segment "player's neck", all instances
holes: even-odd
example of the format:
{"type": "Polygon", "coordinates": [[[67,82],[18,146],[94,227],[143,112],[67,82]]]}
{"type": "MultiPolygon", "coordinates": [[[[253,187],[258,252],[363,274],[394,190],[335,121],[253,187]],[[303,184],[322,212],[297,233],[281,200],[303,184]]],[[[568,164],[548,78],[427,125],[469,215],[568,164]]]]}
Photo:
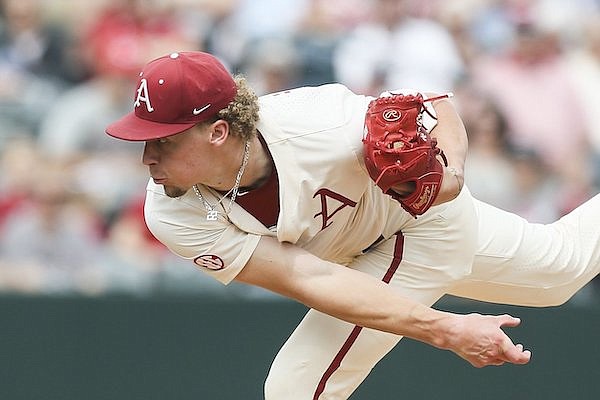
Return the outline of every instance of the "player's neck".
{"type": "Polygon", "coordinates": [[[257,133],[251,140],[250,149],[250,156],[247,168],[240,185],[243,190],[246,191],[256,189],[266,182],[272,171],[272,160],[268,151],[264,146],[257,133]]]}

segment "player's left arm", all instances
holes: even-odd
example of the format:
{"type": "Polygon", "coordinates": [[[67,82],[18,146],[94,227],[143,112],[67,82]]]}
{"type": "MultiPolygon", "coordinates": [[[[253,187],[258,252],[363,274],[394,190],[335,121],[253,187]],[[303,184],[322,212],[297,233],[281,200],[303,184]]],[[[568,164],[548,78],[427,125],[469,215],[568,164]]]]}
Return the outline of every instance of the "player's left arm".
{"type": "MultiPolygon", "coordinates": [[[[468,140],[466,130],[464,124],[451,100],[447,98],[442,98],[433,101],[432,105],[437,115],[437,123],[430,133],[432,137],[436,138],[438,146],[442,150],[446,157],[448,164],[444,169],[444,175],[440,192],[432,205],[442,204],[457,197],[461,190],[464,183],[464,169],[468,146],[468,140]]],[[[436,95],[431,94],[427,97],[433,97],[436,95]]]]}

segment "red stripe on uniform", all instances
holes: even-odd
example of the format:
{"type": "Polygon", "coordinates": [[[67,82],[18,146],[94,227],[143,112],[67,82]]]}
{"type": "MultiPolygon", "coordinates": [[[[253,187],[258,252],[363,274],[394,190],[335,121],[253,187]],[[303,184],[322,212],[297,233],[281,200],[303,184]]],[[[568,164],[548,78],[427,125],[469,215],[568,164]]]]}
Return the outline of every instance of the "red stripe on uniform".
{"type": "MultiPolygon", "coordinates": [[[[350,350],[353,344],[354,344],[363,328],[359,326],[355,326],[350,334],[323,375],[317,386],[313,399],[314,400],[318,400],[319,396],[324,392],[327,382],[340,366],[344,358],[350,350]]],[[[404,237],[401,232],[397,232],[396,237],[393,258],[391,263],[382,280],[384,283],[389,283],[397,270],[402,258],[404,243],[404,237]]]]}
{"type": "Polygon", "coordinates": [[[403,233],[399,232],[396,234],[396,238],[393,257],[391,264],[383,278],[382,281],[386,283],[390,282],[398,267],[402,259],[404,244],[404,238],[403,233]]]}

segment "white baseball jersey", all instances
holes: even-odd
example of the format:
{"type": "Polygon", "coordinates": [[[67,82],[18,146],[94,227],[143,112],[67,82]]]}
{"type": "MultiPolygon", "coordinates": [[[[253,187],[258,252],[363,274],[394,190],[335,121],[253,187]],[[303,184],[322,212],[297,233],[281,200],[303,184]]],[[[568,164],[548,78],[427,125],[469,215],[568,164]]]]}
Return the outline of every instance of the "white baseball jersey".
{"type": "MultiPolygon", "coordinates": [[[[279,241],[293,243],[324,259],[343,264],[347,264],[382,236],[387,239],[413,218],[374,184],[364,167],[362,152],[362,141],[365,111],[371,98],[354,94],[342,85],[334,84],[318,87],[307,87],[260,97],[260,119],[258,130],[268,145],[278,174],[280,211],[276,232],[271,232],[235,202],[227,218],[223,213],[217,221],[206,221],[204,205],[191,190],[180,198],[172,199],[164,195],[162,186],[149,182],[145,211],[148,227],[167,247],[180,256],[194,260],[197,265],[223,283],[229,283],[244,266],[255,248],[261,235],[276,235],[279,241]]],[[[217,203],[221,196],[204,186],[201,194],[211,203],[217,203]]]]}

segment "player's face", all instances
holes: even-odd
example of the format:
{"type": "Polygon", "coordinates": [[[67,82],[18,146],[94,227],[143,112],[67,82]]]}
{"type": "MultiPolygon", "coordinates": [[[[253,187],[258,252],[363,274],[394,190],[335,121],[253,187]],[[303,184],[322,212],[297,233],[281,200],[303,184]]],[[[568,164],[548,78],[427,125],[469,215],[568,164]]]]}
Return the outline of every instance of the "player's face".
{"type": "Polygon", "coordinates": [[[162,184],[166,194],[171,197],[178,197],[184,195],[195,183],[204,183],[209,184],[211,177],[218,169],[215,158],[205,132],[209,128],[205,125],[198,125],[179,134],[160,139],[148,141],[145,144],[142,161],[148,167],[150,175],[156,184],[162,184]]]}

